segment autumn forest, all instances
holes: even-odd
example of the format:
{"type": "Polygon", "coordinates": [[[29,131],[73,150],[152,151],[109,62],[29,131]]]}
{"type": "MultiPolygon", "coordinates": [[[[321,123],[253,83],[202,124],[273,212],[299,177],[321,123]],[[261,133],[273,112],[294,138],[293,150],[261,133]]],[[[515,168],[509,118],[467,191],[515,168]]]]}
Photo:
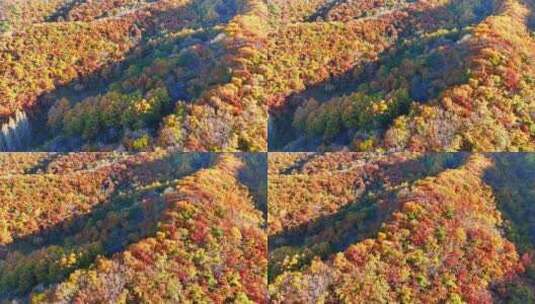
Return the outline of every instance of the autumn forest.
{"type": "Polygon", "coordinates": [[[404,153],[390,154],[356,153],[307,154],[276,153],[269,156],[268,198],[269,295],[272,303],[535,303],[535,205],[533,201],[535,186],[535,154],[488,154],[446,153],[426,154],[404,153]]]}
{"type": "Polygon", "coordinates": [[[508,304],[535,304],[535,0],[0,0],[0,304],[508,304]]]}

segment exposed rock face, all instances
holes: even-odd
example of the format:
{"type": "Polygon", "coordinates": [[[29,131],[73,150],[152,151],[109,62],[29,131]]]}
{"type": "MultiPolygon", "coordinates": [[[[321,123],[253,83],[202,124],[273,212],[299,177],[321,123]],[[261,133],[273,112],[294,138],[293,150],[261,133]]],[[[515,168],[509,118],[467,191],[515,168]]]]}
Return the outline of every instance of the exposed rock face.
{"type": "Polygon", "coordinates": [[[5,123],[0,127],[0,151],[6,152],[7,151],[22,151],[28,148],[28,147],[31,142],[31,130],[29,121],[26,113],[22,111],[18,111],[14,117],[12,117],[5,123]]]}

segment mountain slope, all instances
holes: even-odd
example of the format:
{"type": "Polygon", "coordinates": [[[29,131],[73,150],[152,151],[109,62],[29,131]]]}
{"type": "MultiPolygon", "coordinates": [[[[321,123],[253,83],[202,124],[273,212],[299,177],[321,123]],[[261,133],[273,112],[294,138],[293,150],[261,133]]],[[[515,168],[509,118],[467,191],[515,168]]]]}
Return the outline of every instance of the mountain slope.
{"type": "MultiPolygon", "coordinates": [[[[518,165],[531,166],[531,156],[510,154],[483,155],[449,154],[393,154],[377,155],[348,153],[332,154],[313,154],[289,171],[278,171],[270,168],[269,180],[300,178],[303,186],[286,188],[277,182],[269,187],[270,207],[269,254],[270,299],[275,303],[441,303],[509,303],[517,301],[529,303],[535,299],[533,288],[533,243],[530,223],[533,215],[528,203],[530,190],[535,180],[529,170],[522,170],[518,165]],[[324,183],[314,185],[318,173],[328,169],[335,176],[344,172],[344,168],[351,168],[362,177],[348,186],[352,193],[342,206],[327,212],[316,208],[314,213],[302,213],[308,206],[314,209],[317,203],[327,207],[336,203],[336,188],[324,183]],[[293,208],[280,213],[282,202],[293,208]],[[322,191],[335,196],[331,197],[326,195],[307,197],[322,191]],[[293,224],[294,219],[300,219],[300,226],[293,224]],[[298,202],[302,196],[307,202],[298,202]]],[[[269,160],[272,167],[283,162],[269,160]]],[[[285,154],[280,154],[274,157],[282,160],[285,154]]]]}
{"type": "Polygon", "coordinates": [[[264,102],[254,96],[256,81],[252,75],[258,56],[256,49],[262,42],[262,16],[265,8],[262,3],[254,0],[161,0],[157,1],[63,1],[51,2],[46,6],[28,1],[3,3],[8,15],[3,17],[4,32],[0,37],[1,74],[0,79],[0,117],[6,126],[2,131],[5,143],[3,150],[16,151],[32,149],[55,151],[128,149],[133,150],[150,150],[157,146],[173,146],[181,150],[209,151],[259,151],[267,149],[266,108],[264,102]],[[22,137],[15,123],[8,124],[9,118],[20,112],[25,112],[29,118],[32,130],[22,144],[12,138],[22,137]],[[23,16],[28,22],[18,22],[23,16]]]}
{"type": "Polygon", "coordinates": [[[98,303],[145,302],[149,303],[176,302],[191,303],[210,299],[215,302],[235,301],[241,303],[261,303],[266,301],[267,238],[263,228],[264,218],[256,198],[261,196],[265,167],[258,157],[246,155],[183,154],[171,151],[134,155],[113,153],[93,154],[42,154],[38,157],[24,157],[28,154],[6,155],[19,161],[8,170],[13,174],[0,177],[3,206],[0,210],[0,303],[16,300],[38,303],[60,303],[71,302],[98,303]],[[255,176],[260,181],[252,184],[247,176],[255,176]]]}
{"type": "MultiPolygon", "coordinates": [[[[306,48],[296,48],[299,60],[289,61],[279,54],[270,61],[286,63],[287,67],[295,69],[290,77],[277,72],[275,77],[291,81],[291,87],[282,87],[282,94],[270,104],[270,146],[272,150],[299,151],[329,150],[380,151],[533,151],[533,82],[534,42],[532,29],[533,3],[526,1],[480,1],[453,0],[449,1],[338,1],[326,2],[307,17],[279,25],[282,33],[297,28],[317,28],[314,32],[307,30],[293,31],[291,41],[307,41],[306,48]],[[335,43],[323,44],[330,40],[370,45],[375,48],[362,49],[359,45],[337,49],[335,43]],[[346,34],[356,31],[361,33],[359,37],[338,37],[330,31],[334,27],[346,34]],[[340,60],[346,60],[345,65],[340,65],[340,60]],[[310,78],[310,73],[318,78],[310,78]]],[[[285,35],[272,35],[274,43],[279,44],[280,37],[285,35]]]]}

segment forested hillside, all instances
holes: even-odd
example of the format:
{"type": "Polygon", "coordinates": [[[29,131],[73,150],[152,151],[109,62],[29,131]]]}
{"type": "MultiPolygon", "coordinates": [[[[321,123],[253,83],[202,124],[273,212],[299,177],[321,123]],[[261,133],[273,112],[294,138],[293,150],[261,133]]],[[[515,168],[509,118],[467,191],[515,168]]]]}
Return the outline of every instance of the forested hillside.
{"type": "Polygon", "coordinates": [[[535,69],[534,2],[530,0],[233,0],[124,0],[116,1],[58,0],[49,1],[7,0],[0,3],[0,118],[2,122],[0,148],[5,151],[33,150],[64,151],[152,150],[156,147],[174,147],[184,151],[328,151],[535,151],[534,82],[535,69]]]}
{"type": "Polygon", "coordinates": [[[268,1],[273,31],[268,35],[269,83],[274,96],[268,100],[270,111],[269,140],[270,150],[283,151],[351,150],[358,151],[533,151],[535,140],[534,92],[535,54],[535,2],[528,0],[459,0],[383,1],[274,1],[268,1]]]}
{"type": "Polygon", "coordinates": [[[36,303],[218,303],[358,304],[362,303],[535,304],[535,152],[535,121],[535,0],[0,0],[0,304],[36,303]]]}
{"type": "Polygon", "coordinates": [[[270,154],[268,182],[269,280],[269,295],[274,303],[535,303],[535,241],[533,197],[535,186],[535,158],[529,154],[375,154],[344,153],[318,154],[270,154]]]}
{"type": "Polygon", "coordinates": [[[110,153],[86,154],[6,154],[0,155],[0,274],[0,304],[15,301],[38,303],[265,303],[267,298],[267,236],[264,229],[264,220],[265,198],[266,172],[266,155],[184,154],[169,151],[137,155],[110,153]]]}
{"type": "Polygon", "coordinates": [[[59,0],[50,1],[8,0],[0,2],[0,119],[3,124],[0,146],[4,151],[38,150],[57,151],[150,150],[157,146],[172,146],[181,150],[210,151],[258,151],[267,149],[267,109],[264,101],[256,96],[258,80],[253,73],[260,56],[257,49],[262,43],[262,25],[265,6],[257,0],[162,0],[158,1],[132,0],[111,1],[59,0]],[[14,119],[22,111],[28,118],[14,119]],[[29,126],[20,127],[30,120],[29,126]]]}

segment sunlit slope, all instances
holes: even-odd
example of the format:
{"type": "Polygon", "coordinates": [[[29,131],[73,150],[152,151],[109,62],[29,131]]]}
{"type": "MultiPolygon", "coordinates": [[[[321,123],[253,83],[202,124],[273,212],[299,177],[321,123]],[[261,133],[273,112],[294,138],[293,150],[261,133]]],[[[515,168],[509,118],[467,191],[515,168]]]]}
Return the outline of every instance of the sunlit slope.
{"type": "Polygon", "coordinates": [[[122,153],[56,154],[4,154],[2,165],[6,173],[0,176],[0,196],[3,203],[0,212],[0,302],[26,299],[46,303],[81,301],[88,303],[135,301],[158,303],[164,301],[192,302],[209,298],[216,302],[235,301],[265,302],[267,295],[267,244],[262,209],[265,183],[265,161],[253,155],[223,155],[165,152],[130,155],[122,153]]]}
{"type": "Polygon", "coordinates": [[[253,0],[162,0],[157,1],[66,1],[59,3],[13,2],[5,5],[9,14],[0,17],[3,27],[0,41],[0,120],[7,125],[9,119],[21,112],[28,113],[32,133],[22,135],[14,122],[2,134],[9,143],[24,136],[24,144],[8,144],[1,148],[10,151],[28,150],[67,151],[90,150],[105,151],[113,149],[151,150],[158,146],[172,146],[181,150],[206,151],[265,151],[267,147],[267,106],[258,91],[259,79],[256,75],[267,20],[264,2],[253,0]],[[17,22],[26,15],[27,22],[17,22]]]}
{"type": "Polygon", "coordinates": [[[75,271],[67,281],[44,293],[35,295],[33,301],[47,303],[81,301],[85,303],[138,301],[153,303],[169,302],[192,303],[201,301],[251,303],[266,303],[266,237],[261,227],[263,221],[260,212],[255,209],[248,192],[244,186],[239,184],[235,177],[243,164],[232,156],[220,158],[215,166],[180,180],[174,189],[166,190],[164,197],[166,206],[159,223],[159,227],[154,237],[147,238],[131,245],[124,251],[108,259],[101,258],[88,270],[75,271]]]}
{"type": "Polygon", "coordinates": [[[533,213],[528,203],[535,178],[529,171],[534,161],[526,154],[479,155],[461,154],[399,154],[368,156],[364,154],[334,154],[304,154],[299,158],[277,153],[270,162],[270,172],[269,205],[273,207],[269,214],[269,263],[270,297],[274,303],[359,303],[364,302],[393,303],[509,303],[517,301],[533,302],[534,294],[532,221],[533,213]],[[320,181],[321,171],[328,169],[341,183],[334,185],[320,181]],[[351,183],[338,177],[345,169],[359,177],[351,183]],[[276,181],[282,179],[300,180],[300,184],[286,187],[276,181]],[[351,161],[342,155],[353,155],[351,161]],[[341,194],[337,186],[347,194],[341,194]]]}
{"type": "MultiPolygon", "coordinates": [[[[321,5],[314,13],[292,22],[278,22],[279,35],[272,35],[273,47],[271,65],[279,63],[286,68],[277,68],[272,77],[288,83],[284,85],[276,84],[280,94],[271,102],[270,143],[272,150],[300,151],[330,150],[379,151],[528,151],[535,149],[533,128],[533,76],[534,70],[533,3],[520,1],[482,1],[453,0],[449,1],[336,1],[321,5]],[[303,48],[295,47],[297,59],[288,58],[287,52],[278,54],[286,35],[293,42],[306,41],[303,48]],[[361,34],[355,38],[343,37],[358,29],[361,34]],[[334,34],[330,28],[339,28],[341,34],[334,34]],[[347,43],[341,48],[337,48],[337,43],[347,43]]],[[[271,16],[277,21],[281,14],[275,13],[271,16]]]]}
{"type": "Polygon", "coordinates": [[[333,214],[353,203],[362,195],[373,180],[380,177],[384,168],[393,167],[396,163],[410,160],[418,155],[406,154],[399,154],[394,157],[378,154],[364,154],[356,153],[319,155],[311,154],[303,154],[302,158],[293,161],[295,155],[286,153],[274,153],[269,155],[270,165],[269,184],[268,183],[269,197],[268,221],[270,234],[278,233],[284,230],[294,229],[306,225],[309,221],[333,214]],[[286,163],[292,163],[274,171],[276,165],[286,163]]]}

